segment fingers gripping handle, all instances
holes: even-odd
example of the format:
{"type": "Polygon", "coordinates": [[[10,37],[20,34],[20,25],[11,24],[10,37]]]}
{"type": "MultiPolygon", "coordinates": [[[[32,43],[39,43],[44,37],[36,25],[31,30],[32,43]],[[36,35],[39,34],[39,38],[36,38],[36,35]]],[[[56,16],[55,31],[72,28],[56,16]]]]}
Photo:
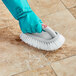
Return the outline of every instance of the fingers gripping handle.
{"type": "Polygon", "coordinates": [[[42,29],[49,33],[52,37],[56,37],[56,35],[55,31],[51,29],[51,28],[44,24],[42,24],[42,29]]]}

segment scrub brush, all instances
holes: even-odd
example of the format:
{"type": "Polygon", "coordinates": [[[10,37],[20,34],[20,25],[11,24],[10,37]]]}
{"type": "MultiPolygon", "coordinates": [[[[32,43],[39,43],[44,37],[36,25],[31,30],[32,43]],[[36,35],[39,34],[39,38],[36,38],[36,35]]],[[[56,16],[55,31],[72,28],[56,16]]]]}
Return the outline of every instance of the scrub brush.
{"type": "Polygon", "coordinates": [[[43,50],[49,51],[53,51],[59,49],[63,44],[65,40],[65,39],[62,35],[57,32],[56,32],[53,30],[48,26],[44,24],[42,24],[42,29],[45,30],[40,33],[31,33],[33,34],[25,33],[27,34],[21,33],[20,35],[20,39],[24,42],[36,48],[43,50]]]}

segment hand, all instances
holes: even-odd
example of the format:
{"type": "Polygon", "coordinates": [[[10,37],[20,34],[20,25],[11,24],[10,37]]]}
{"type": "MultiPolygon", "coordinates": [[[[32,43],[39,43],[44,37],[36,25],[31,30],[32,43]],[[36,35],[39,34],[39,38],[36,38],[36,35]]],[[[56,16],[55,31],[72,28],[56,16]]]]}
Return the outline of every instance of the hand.
{"type": "Polygon", "coordinates": [[[23,17],[19,19],[19,24],[21,29],[23,33],[41,33],[42,31],[42,22],[34,12],[33,11],[28,13],[27,12],[26,16],[23,17]]]}

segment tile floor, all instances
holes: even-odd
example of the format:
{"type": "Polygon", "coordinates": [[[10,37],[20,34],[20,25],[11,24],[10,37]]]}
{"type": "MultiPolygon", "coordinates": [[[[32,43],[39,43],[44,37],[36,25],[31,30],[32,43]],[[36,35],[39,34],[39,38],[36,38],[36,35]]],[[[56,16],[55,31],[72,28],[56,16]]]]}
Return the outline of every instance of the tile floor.
{"type": "Polygon", "coordinates": [[[76,34],[76,0],[28,0],[28,1],[30,5],[37,15],[41,18],[44,23],[51,27],[55,30],[61,33],[65,36],[66,40],[65,44],[59,49],[56,51],[52,52],[48,52],[40,50],[39,50],[28,45],[22,42],[19,37],[19,36],[21,32],[18,23],[12,16],[6,8],[2,2],[1,0],[0,3],[0,76],[76,76],[76,72],[75,74],[76,68],[76,34]]]}

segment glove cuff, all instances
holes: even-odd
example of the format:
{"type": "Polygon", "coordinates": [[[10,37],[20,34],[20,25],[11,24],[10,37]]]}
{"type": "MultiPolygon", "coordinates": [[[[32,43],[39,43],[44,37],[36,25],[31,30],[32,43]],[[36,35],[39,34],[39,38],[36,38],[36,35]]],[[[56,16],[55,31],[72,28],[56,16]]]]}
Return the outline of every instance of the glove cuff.
{"type": "Polygon", "coordinates": [[[27,1],[28,0],[2,0],[3,2],[11,13],[16,20],[17,18],[17,20],[21,17],[25,16],[27,13],[32,11],[32,10],[29,5],[27,1]]]}
{"type": "Polygon", "coordinates": [[[18,20],[23,17],[27,15],[27,13],[32,12],[32,9],[29,8],[25,9],[27,8],[23,9],[22,9],[18,7],[16,10],[17,14],[16,12],[15,18],[18,20]]]}

